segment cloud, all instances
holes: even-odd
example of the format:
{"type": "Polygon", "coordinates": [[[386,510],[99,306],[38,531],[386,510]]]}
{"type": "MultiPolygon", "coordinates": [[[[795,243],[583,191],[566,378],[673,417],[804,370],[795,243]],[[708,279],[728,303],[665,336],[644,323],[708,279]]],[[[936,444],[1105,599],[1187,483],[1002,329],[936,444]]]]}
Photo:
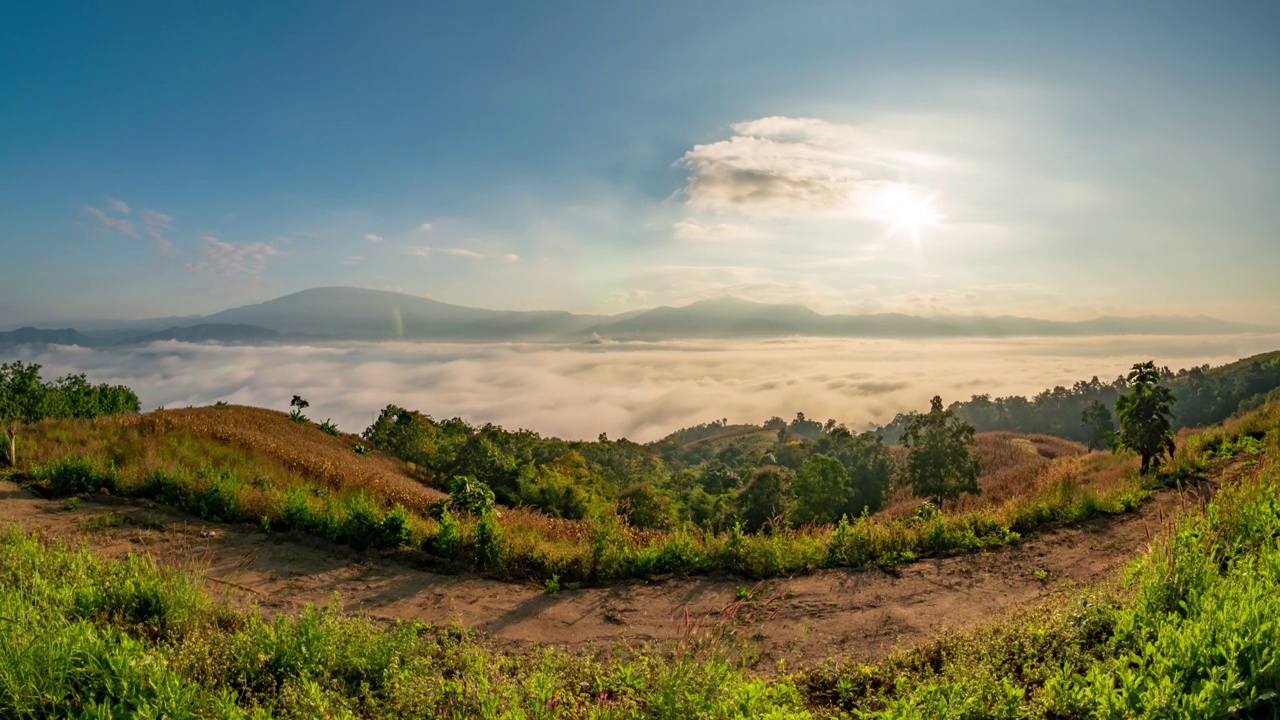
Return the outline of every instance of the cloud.
{"type": "Polygon", "coordinates": [[[695,219],[689,218],[673,224],[673,239],[690,242],[728,242],[760,239],[763,234],[749,227],[724,223],[702,223],[695,219]]]}
{"type": "Polygon", "coordinates": [[[684,190],[689,205],[695,209],[760,217],[810,217],[814,215],[867,217],[878,203],[878,195],[904,184],[900,179],[906,170],[933,162],[929,155],[896,149],[872,129],[818,119],[775,116],[734,124],[732,138],[692,147],[678,162],[690,172],[684,190]]]}
{"type": "Polygon", "coordinates": [[[202,236],[201,261],[187,267],[193,271],[228,276],[240,274],[259,277],[270,260],[284,255],[282,251],[267,243],[256,242],[237,245],[223,242],[212,236],[202,236]]]}
{"type": "MultiPolygon", "coordinates": [[[[85,211],[95,220],[95,231],[104,234],[117,234],[136,239],[142,238],[137,223],[127,217],[131,212],[130,206],[124,202],[107,196],[106,201],[108,212],[95,207],[86,207],[85,211]]],[[[164,236],[164,232],[173,230],[173,216],[147,209],[141,212],[142,232],[152,240],[158,252],[163,256],[172,257],[178,254],[176,246],[164,236]]]]}
{"type": "Polygon", "coordinates": [[[140,238],[137,228],[136,223],[126,218],[113,217],[95,207],[86,207],[85,211],[94,218],[97,224],[95,230],[104,234],[118,233],[131,238],[140,238]]]}
{"type": "Polygon", "coordinates": [[[519,255],[513,253],[485,254],[464,248],[419,246],[408,249],[408,254],[424,257],[443,255],[476,260],[496,260],[509,263],[514,263],[520,260],[519,255]]]}
{"type": "Polygon", "coordinates": [[[173,216],[147,209],[143,211],[143,225],[144,231],[153,241],[158,252],[163,256],[172,257],[178,254],[176,246],[163,235],[164,232],[173,230],[173,216]]]}
{"type": "Polygon", "coordinates": [[[680,427],[727,416],[731,422],[760,422],[773,415],[791,417],[798,411],[819,419],[833,418],[854,427],[886,422],[900,411],[927,409],[930,397],[938,393],[948,402],[978,393],[1025,394],[1091,377],[1112,378],[1127,370],[1137,356],[1176,368],[1209,362],[1217,364],[1275,347],[1280,338],[1274,335],[1197,338],[1041,338],[938,341],[784,339],[772,342],[717,342],[620,343],[601,345],[386,343],[244,347],[163,342],[140,348],[87,349],[72,347],[18,350],[19,359],[41,363],[49,377],[85,371],[92,382],[124,383],[138,391],[144,408],[210,404],[222,400],[286,410],[294,392],[310,399],[315,417],[332,417],[342,429],[358,433],[370,423],[370,414],[391,403],[420,410],[439,418],[455,416],[569,438],[593,439],[601,432],[638,441],[653,441],[680,427]]]}
{"type": "Polygon", "coordinates": [[[420,230],[427,232],[431,231],[433,227],[432,223],[426,222],[428,223],[422,223],[419,227],[420,230]]]}
{"type": "Polygon", "coordinates": [[[364,260],[363,256],[350,256],[343,260],[343,264],[348,266],[352,265],[356,265],[364,260]]]}
{"type": "Polygon", "coordinates": [[[365,240],[372,242],[382,242],[384,238],[376,234],[370,233],[364,236],[365,240]]]}

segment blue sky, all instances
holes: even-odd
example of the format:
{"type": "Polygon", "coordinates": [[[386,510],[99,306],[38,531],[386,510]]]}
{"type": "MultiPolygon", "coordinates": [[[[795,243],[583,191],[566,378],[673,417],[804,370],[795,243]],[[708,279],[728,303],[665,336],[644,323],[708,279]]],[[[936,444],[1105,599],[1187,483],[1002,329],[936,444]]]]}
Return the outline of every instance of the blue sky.
{"type": "Polygon", "coordinates": [[[1088,317],[1100,314],[1202,314],[1265,322],[1280,312],[1280,180],[1280,48],[1272,36],[1280,14],[1271,3],[1020,3],[1016,2],[730,3],[25,3],[0,10],[0,324],[65,318],[154,316],[206,312],[325,284],[393,289],[474,306],[610,312],[726,294],[766,301],[802,302],[821,310],[1088,317]]]}

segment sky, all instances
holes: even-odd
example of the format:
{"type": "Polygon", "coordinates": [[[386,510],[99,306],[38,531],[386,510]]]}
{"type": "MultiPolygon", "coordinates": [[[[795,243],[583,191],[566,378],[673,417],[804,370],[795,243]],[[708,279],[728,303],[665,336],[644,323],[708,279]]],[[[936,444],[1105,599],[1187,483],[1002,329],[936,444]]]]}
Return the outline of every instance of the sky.
{"type": "Polygon", "coordinates": [[[380,2],[50,2],[6,3],[0,11],[0,322],[196,315],[328,284],[390,289],[476,307],[615,312],[723,295],[808,305],[820,311],[1011,315],[1078,320],[1104,314],[1201,314],[1250,322],[1271,322],[1280,312],[1280,179],[1280,43],[1273,42],[1280,6],[1270,2],[690,2],[456,3],[380,2]]]}

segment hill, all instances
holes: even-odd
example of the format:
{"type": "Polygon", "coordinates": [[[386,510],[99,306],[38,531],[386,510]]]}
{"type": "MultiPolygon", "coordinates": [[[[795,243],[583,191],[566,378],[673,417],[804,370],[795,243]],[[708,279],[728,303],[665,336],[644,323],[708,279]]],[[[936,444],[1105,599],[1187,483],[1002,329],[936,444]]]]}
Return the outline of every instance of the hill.
{"type": "Polygon", "coordinates": [[[824,315],[798,304],[766,304],[730,297],[706,299],[678,307],[662,307],[607,316],[553,311],[503,311],[467,307],[402,293],[350,287],[325,287],[305,290],[265,302],[228,309],[207,316],[121,322],[87,321],[82,325],[93,332],[28,328],[0,335],[0,346],[32,343],[93,345],[147,342],[151,337],[177,337],[177,329],[205,327],[192,336],[208,340],[267,342],[282,339],[259,331],[233,332],[231,327],[260,328],[285,336],[335,340],[510,341],[548,341],[575,342],[766,338],[772,337],[925,338],[1045,336],[1230,334],[1260,329],[1254,326],[1202,317],[1104,317],[1082,322],[1064,322],[1007,316],[987,317],[951,316],[923,317],[894,313],[824,315]]]}

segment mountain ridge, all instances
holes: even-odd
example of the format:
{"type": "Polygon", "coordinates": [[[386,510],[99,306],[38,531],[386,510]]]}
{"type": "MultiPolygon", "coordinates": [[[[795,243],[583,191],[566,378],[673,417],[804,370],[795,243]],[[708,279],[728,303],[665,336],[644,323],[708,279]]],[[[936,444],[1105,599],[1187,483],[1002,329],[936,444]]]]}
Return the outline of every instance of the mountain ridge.
{"type": "Polygon", "coordinates": [[[921,338],[1114,335],[1182,335],[1256,332],[1270,329],[1203,316],[1104,316],[1082,321],[1063,321],[1014,316],[919,316],[900,313],[824,314],[802,305],[764,303],[727,295],[704,299],[681,306],[664,306],[614,315],[577,314],[559,310],[523,311],[475,308],[397,292],[353,287],[310,288],[259,303],[234,307],[203,316],[122,322],[116,327],[108,321],[87,321],[98,331],[32,325],[0,333],[0,347],[28,344],[76,344],[92,346],[137,344],[167,339],[194,342],[277,342],[299,337],[311,340],[530,341],[656,341],[672,339],[730,339],[810,336],[814,337],[921,338]]]}

